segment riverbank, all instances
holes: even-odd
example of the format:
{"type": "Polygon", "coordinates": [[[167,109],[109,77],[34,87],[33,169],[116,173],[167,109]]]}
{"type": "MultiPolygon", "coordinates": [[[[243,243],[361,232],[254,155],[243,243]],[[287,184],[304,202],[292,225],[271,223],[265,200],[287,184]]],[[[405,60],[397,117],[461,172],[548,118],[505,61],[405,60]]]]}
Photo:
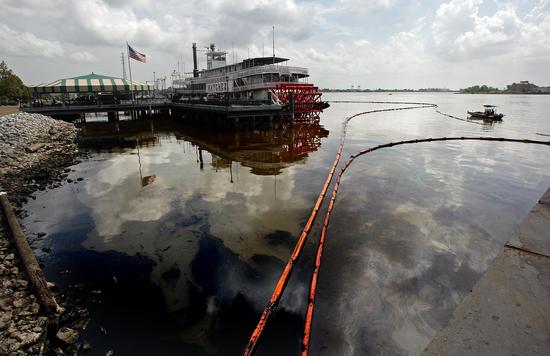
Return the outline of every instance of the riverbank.
{"type": "Polygon", "coordinates": [[[0,105],[0,117],[5,115],[12,114],[18,112],[19,108],[20,107],[16,105],[8,106],[4,105],[0,105]]]}
{"type": "MultiPolygon", "coordinates": [[[[25,213],[21,206],[34,192],[58,185],[66,175],[67,167],[75,162],[79,154],[76,141],[78,132],[74,125],[37,114],[16,113],[0,117],[0,190],[5,191],[14,208],[19,220],[25,213]]],[[[27,275],[15,250],[4,215],[0,213],[0,284],[2,288],[0,295],[0,354],[20,355],[41,354],[48,349],[48,325],[53,321],[39,304],[33,292],[27,275]]],[[[27,236],[31,243],[43,237],[41,233],[34,236],[27,236]]]]}
{"type": "Polygon", "coordinates": [[[425,349],[423,355],[462,355],[466,354],[493,355],[509,354],[514,355],[547,355],[550,346],[550,187],[520,225],[517,236],[506,244],[484,275],[456,309],[447,327],[443,328],[425,349]]]}
{"type": "Polygon", "coordinates": [[[24,200],[37,190],[44,190],[48,185],[53,186],[58,185],[60,181],[65,175],[64,168],[71,164],[79,153],[76,142],[77,130],[74,125],[38,114],[17,113],[0,117],[0,184],[3,190],[9,193],[9,198],[13,205],[19,207],[24,200]]]}

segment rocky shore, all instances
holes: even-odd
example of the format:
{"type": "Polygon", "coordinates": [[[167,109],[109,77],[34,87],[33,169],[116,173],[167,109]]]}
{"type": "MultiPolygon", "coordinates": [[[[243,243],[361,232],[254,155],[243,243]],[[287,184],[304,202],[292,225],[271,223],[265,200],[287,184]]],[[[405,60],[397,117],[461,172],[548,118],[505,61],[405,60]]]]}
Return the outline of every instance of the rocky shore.
{"type": "MultiPolygon", "coordinates": [[[[35,191],[57,186],[67,174],[67,167],[75,163],[79,154],[77,143],[78,130],[74,125],[38,114],[16,113],[0,117],[0,191],[8,192],[8,198],[14,206],[19,219],[26,213],[20,207],[35,191]]],[[[53,321],[38,303],[23,267],[18,258],[7,227],[4,215],[0,215],[0,355],[18,355],[41,354],[48,348],[49,326],[53,321]]],[[[54,334],[59,340],[68,334],[67,345],[75,335],[64,328],[61,334],[56,330],[54,334]]]]}
{"type": "Polygon", "coordinates": [[[7,233],[4,227],[4,220],[0,226],[0,281],[1,285],[0,298],[0,354],[18,355],[41,354],[46,336],[48,321],[48,317],[41,313],[41,308],[31,290],[24,270],[14,252],[14,248],[7,237],[7,233]]]}
{"type": "Polygon", "coordinates": [[[13,205],[18,206],[32,193],[37,190],[43,190],[49,185],[56,185],[66,174],[63,169],[72,164],[79,153],[76,141],[78,129],[72,124],[38,114],[16,113],[0,117],[0,185],[3,190],[8,192],[13,205]]]}

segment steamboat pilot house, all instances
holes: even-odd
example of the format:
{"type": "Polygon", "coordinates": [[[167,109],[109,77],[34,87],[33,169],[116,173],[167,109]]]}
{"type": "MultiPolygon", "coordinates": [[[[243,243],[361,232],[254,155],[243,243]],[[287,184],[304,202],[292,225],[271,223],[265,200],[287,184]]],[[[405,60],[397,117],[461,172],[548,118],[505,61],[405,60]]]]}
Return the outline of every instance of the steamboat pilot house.
{"type": "Polygon", "coordinates": [[[224,100],[232,102],[242,102],[272,104],[280,104],[284,106],[293,106],[293,111],[298,114],[305,113],[320,112],[323,107],[321,100],[321,94],[316,86],[305,81],[309,77],[308,68],[287,66],[283,64],[289,60],[278,56],[249,58],[237,63],[227,65],[226,60],[227,52],[216,50],[215,45],[211,44],[206,53],[207,68],[200,71],[197,68],[196,44],[193,44],[193,56],[194,64],[193,77],[185,78],[182,89],[177,89],[185,98],[194,99],[200,98],[207,101],[224,100]]]}

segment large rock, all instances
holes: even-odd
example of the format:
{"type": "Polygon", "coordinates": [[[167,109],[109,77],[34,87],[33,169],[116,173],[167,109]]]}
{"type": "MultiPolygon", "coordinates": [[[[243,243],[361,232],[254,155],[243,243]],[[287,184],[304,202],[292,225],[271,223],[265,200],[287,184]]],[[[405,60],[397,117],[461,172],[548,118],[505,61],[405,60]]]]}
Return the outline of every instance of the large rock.
{"type": "Polygon", "coordinates": [[[40,338],[41,337],[41,333],[34,332],[31,332],[27,333],[22,333],[17,335],[17,339],[20,341],[20,345],[22,346],[36,343],[40,338]]]}
{"type": "Polygon", "coordinates": [[[33,153],[37,151],[41,148],[45,146],[47,144],[43,143],[35,143],[28,145],[26,148],[27,152],[33,153]]]}
{"type": "Polygon", "coordinates": [[[57,338],[63,342],[67,344],[72,344],[76,342],[79,338],[79,334],[77,331],[67,327],[64,327],[60,328],[56,335],[57,338]]]}

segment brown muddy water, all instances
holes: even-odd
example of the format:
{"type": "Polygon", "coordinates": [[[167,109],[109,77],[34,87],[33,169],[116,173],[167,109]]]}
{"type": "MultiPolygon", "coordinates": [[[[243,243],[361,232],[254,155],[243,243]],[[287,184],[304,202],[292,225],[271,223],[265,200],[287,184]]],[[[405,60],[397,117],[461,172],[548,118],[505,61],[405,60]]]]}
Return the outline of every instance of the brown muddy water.
{"type": "MultiPolygon", "coordinates": [[[[92,344],[91,355],[103,355],[110,349],[118,355],[239,355],[257,322],[323,184],[340,141],[341,123],[346,117],[361,111],[400,106],[395,104],[335,103],[321,115],[321,125],[243,126],[237,131],[195,127],[166,119],[120,122],[117,128],[114,124],[89,122],[83,130],[92,156],[71,168],[70,181],[60,187],[39,193],[25,207],[29,214],[24,223],[29,233],[46,232],[46,236],[33,246],[44,261],[46,277],[63,287],[80,283],[90,296],[86,302],[92,320],[81,336],[92,344]]],[[[550,152],[547,147],[513,143],[456,142],[419,144],[386,149],[357,159],[344,176],[329,228],[314,317],[311,353],[329,355],[390,354],[417,355],[446,323],[459,301],[472,287],[542,193],[550,184],[550,152]]],[[[496,136],[545,140],[536,133],[550,134],[549,96],[425,94],[330,94],[324,94],[324,100],[429,102],[437,104],[442,112],[464,118],[467,110],[495,103],[505,115],[503,123],[482,125],[448,118],[431,109],[388,112],[357,117],[349,125],[344,157],[366,147],[397,140],[443,136],[496,136]]],[[[316,226],[276,313],[259,345],[258,355],[291,355],[299,352],[311,268],[320,227],[316,226]]]]}

